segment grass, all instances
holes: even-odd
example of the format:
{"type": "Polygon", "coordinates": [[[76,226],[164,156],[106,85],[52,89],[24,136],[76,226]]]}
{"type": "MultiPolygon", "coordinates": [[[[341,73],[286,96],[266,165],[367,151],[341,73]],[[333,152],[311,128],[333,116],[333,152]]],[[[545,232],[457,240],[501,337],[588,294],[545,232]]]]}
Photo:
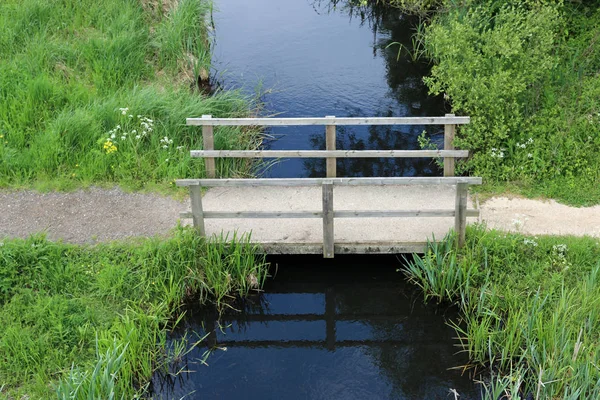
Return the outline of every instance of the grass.
{"type": "Polygon", "coordinates": [[[409,280],[423,288],[425,299],[456,303],[461,307],[462,320],[451,322],[456,330],[461,349],[469,353],[470,365],[481,378],[486,399],[522,398],[543,399],[600,399],[600,242],[595,238],[559,237],[529,237],[518,234],[507,234],[477,226],[469,228],[465,248],[456,250],[453,237],[449,237],[443,242],[430,244],[427,254],[415,257],[404,270],[409,280]]]}
{"type": "Polygon", "coordinates": [[[214,301],[222,309],[232,297],[241,296],[261,287],[267,273],[266,265],[257,248],[250,244],[247,235],[206,239],[198,237],[192,229],[178,228],[168,240],[148,239],[135,242],[80,246],[51,242],[38,235],[25,240],[7,240],[0,243],[0,371],[1,393],[11,398],[45,399],[53,397],[53,392],[63,399],[114,398],[135,398],[145,393],[148,381],[155,369],[164,367],[175,355],[165,347],[167,331],[183,317],[180,308],[182,302],[197,298],[199,302],[214,301]]]}
{"type": "MultiPolygon", "coordinates": [[[[248,116],[253,102],[237,92],[217,92],[210,96],[204,91],[210,70],[210,44],[206,27],[207,14],[212,10],[209,0],[189,0],[156,2],[125,0],[7,0],[0,3],[0,92],[0,186],[18,188],[68,189],[96,184],[117,184],[137,190],[147,186],[169,188],[174,178],[197,177],[204,175],[202,162],[190,160],[189,150],[203,148],[199,129],[185,126],[185,117],[207,114],[222,117],[248,116]]],[[[259,139],[256,131],[224,127],[215,130],[215,144],[220,148],[255,148],[259,139]]],[[[218,166],[223,175],[247,174],[250,169],[248,163],[224,161],[218,166]]]]}

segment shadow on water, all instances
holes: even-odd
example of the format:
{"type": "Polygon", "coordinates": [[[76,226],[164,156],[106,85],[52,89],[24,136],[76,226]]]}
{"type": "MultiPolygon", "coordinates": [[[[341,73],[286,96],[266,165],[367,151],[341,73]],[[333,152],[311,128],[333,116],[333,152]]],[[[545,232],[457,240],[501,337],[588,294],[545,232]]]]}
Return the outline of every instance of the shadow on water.
{"type": "Polygon", "coordinates": [[[441,399],[454,398],[449,389],[455,389],[463,399],[479,398],[477,389],[470,378],[451,368],[466,363],[466,358],[456,354],[455,332],[446,323],[458,317],[455,308],[424,306],[422,295],[406,282],[396,269],[401,265],[397,258],[388,256],[344,257],[326,261],[317,257],[288,257],[270,258],[274,278],[268,280],[263,293],[252,296],[239,305],[240,311],[228,311],[219,317],[215,309],[189,307],[186,319],[169,340],[176,341],[187,332],[195,332],[200,336],[208,335],[203,344],[189,352],[171,371],[195,371],[175,376],[157,374],[152,382],[157,397],[165,399],[200,398],[262,399],[267,398],[304,399],[441,399]],[[199,362],[209,348],[214,349],[206,360],[207,366],[199,362]]]}
{"type": "MultiPolygon", "coordinates": [[[[215,64],[230,87],[241,87],[253,94],[255,85],[268,89],[264,98],[266,111],[283,117],[348,116],[440,116],[446,112],[443,97],[430,96],[421,78],[429,73],[430,65],[422,60],[412,60],[413,37],[419,24],[418,17],[403,15],[397,10],[378,5],[356,6],[351,1],[289,0],[282,2],[267,0],[230,0],[217,3],[220,10],[216,15],[215,64]],[[403,48],[398,58],[400,43],[403,48]]],[[[443,143],[443,126],[351,126],[338,129],[337,148],[353,150],[368,149],[420,149],[417,137],[425,129],[435,143],[443,143]]],[[[347,159],[338,161],[338,176],[432,176],[442,174],[436,165],[429,159],[347,159]]],[[[267,132],[277,139],[264,143],[268,149],[325,149],[324,126],[304,127],[276,127],[267,132]]],[[[264,172],[265,176],[276,177],[324,176],[325,161],[321,159],[289,159],[281,161],[264,172]]]]}

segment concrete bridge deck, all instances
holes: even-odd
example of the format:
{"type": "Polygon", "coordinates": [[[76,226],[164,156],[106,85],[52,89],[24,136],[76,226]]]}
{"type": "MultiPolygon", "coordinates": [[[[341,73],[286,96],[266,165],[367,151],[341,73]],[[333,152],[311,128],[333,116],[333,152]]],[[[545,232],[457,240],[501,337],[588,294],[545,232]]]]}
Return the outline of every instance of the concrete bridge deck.
{"type": "MultiPolygon", "coordinates": [[[[443,217],[387,217],[335,218],[334,241],[335,254],[354,253],[409,253],[422,251],[428,238],[442,239],[454,225],[454,215],[443,217]]],[[[252,241],[263,246],[269,254],[319,254],[323,252],[323,221],[320,217],[312,218],[238,218],[232,219],[206,218],[204,222],[207,236],[235,230],[252,233],[252,241]]],[[[455,208],[456,187],[451,185],[412,185],[408,186],[345,186],[335,187],[333,199],[335,214],[345,210],[377,211],[381,210],[416,211],[444,210],[452,213],[455,208]]],[[[205,213],[234,211],[239,212],[260,210],[276,212],[313,211],[317,213],[322,211],[322,191],[320,187],[252,186],[248,187],[212,187],[203,195],[202,204],[205,213]]],[[[472,217],[477,214],[471,210],[467,215],[472,217]]]]}

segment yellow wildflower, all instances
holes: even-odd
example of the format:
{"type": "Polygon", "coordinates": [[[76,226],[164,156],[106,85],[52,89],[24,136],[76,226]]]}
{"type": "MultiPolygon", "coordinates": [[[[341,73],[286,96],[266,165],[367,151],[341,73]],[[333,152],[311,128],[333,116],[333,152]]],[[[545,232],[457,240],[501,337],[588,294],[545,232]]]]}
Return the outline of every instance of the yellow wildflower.
{"type": "Polygon", "coordinates": [[[117,148],[115,144],[109,139],[104,143],[103,148],[107,154],[110,154],[117,151],[117,148]]]}

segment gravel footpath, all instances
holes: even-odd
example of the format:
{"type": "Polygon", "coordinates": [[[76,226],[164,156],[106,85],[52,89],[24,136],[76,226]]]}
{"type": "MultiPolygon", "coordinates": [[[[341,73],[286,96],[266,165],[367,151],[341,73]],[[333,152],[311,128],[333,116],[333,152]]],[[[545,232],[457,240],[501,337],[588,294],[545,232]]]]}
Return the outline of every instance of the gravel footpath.
{"type": "Polygon", "coordinates": [[[126,193],[117,188],[109,189],[92,188],[87,190],[65,193],[58,192],[42,193],[31,191],[0,191],[0,237],[26,237],[33,233],[46,232],[49,239],[75,243],[93,243],[99,241],[107,241],[139,236],[165,235],[176,225],[180,212],[190,208],[187,203],[154,194],[126,193]]]}

